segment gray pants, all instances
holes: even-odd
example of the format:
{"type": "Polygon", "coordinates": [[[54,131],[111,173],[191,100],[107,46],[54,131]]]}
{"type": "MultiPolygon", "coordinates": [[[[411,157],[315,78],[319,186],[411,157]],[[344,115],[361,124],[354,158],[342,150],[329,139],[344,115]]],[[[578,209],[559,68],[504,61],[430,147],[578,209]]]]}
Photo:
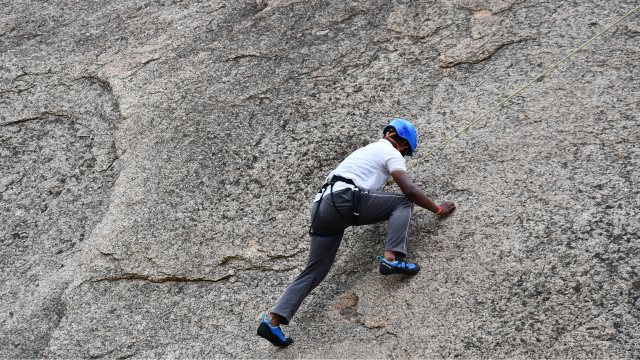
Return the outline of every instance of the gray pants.
{"type": "MultiPolygon", "coordinates": [[[[314,202],[311,211],[312,231],[310,251],[307,265],[305,269],[288,287],[271,312],[282,316],[281,324],[287,325],[298,309],[301,303],[312,290],[321,283],[328,273],[334,260],[346,228],[352,225],[352,197],[353,191],[349,189],[344,189],[333,193],[333,198],[330,193],[323,199],[315,219],[318,202],[314,202]],[[337,213],[333,200],[341,216],[337,213]]],[[[380,191],[369,191],[363,190],[360,208],[360,226],[389,220],[388,233],[385,250],[397,252],[399,256],[406,256],[410,223],[413,212],[413,204],[406,196],[380,191]]]]}

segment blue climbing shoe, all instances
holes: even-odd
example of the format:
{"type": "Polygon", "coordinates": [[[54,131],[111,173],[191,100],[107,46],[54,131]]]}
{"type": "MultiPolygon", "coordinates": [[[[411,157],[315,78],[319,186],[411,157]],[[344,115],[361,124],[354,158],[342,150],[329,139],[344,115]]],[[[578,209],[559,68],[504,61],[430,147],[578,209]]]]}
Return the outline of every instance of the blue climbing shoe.
{"type": "Polygon", "coordinates": [[[408,263],[402,258],[396,258],[396,262],[389,262],[382,257],[377,255],[377,259],[381,261],[380,272],[382,275],[399,274],[409,275],[413,275],[419,272],[420,268],[419,264],[408,263]]]}
{"type": "Polygon", "coordinates": [[[275,327],[271,327],[269,323],[271,321],[271,317],[267,320],[265,315],[263,312],[262,316],[263,320],[258,327],[257,334],[262,337],[269,341],[274,345],[280,347],[285,347],[293,343],[293,339],[285,337],[281,330],[279,325],[275,327]]]}

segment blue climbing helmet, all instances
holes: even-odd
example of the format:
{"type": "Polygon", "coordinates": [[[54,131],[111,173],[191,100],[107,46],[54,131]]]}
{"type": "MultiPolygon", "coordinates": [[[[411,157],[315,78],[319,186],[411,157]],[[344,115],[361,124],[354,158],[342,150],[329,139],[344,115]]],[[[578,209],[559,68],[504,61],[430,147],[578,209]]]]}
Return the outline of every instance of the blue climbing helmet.
{"type": "Polygon", "coordinates": [[[414,151],[417,147],[417,134],[415,128],[412,123],[406,120],[400,119],[395,119],[388,124],[383,130],[383,135],[386,135],[388,127],[393,126],[396,130],[397,134],[401,137],[405,139],[409,142],[411,149],[407,155],[412,156],[414,151]]]}

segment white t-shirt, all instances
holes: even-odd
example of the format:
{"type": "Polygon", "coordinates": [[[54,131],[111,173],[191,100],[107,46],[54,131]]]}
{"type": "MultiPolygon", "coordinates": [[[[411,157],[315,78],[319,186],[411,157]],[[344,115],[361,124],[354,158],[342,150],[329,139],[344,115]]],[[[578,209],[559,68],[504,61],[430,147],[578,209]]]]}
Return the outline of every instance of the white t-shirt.
{"type": "MultiPolygon", "coordinates": [[[[378,141],[355,151],[339,164],[337,168],[330,173],[325,182],[328,182],[332,176],[336,175],[353,180],[357,188],[371,190],[381,190],[384,186],[391,176],[391,172],[398,170],[406,170],[406,161],[400,152],[394,148],[388,140],[382,139],[378,141]]],[[[346,183],[338,182],[333,187],[333,192],[347,188],[354,188],[354,186],[346,183]]],[[[314,201],[318,201],[321,195],[319,192],[314,201]]],[[[326,197],[330,192],[329,187],[325,193],[326,197]]]]}

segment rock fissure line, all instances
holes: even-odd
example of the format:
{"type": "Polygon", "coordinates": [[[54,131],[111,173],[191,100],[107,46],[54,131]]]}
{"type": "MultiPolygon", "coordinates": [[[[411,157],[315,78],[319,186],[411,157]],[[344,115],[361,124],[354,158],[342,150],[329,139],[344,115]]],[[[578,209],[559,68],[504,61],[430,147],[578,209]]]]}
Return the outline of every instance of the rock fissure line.
{"type": "Polygon", "coordinates": [[[235,275],[233,274],[228,274],[216,279],[198,278],[193,278],[177,276],[155,277],[150,275],[134,274],[126,274],[126,275],[103,277],[105,278],[91,279],[90,282],[110,281],[131,280],[143,280],[148,281],[153,283],[176,282],[216,282],[223,281],[235,275]]]}
{"type": "Polygon", "coordinates": [[[116,156],[112,162],[105,168],[100,170],[95,170],[98,172],[105,172],[111,169],[112,167],[116,162],[118,160],[126,153],[127,149],[122,149],[122,153],[118,156],[116,156]]]}
{"type": "Polygon", "coordinates": [[[5,93],[12,92],[18,94],[19,94],[32,88],[36,86],[32,84],[32,85],[23,89],[15,89],[11,88],[0,91],[0,94],[5,93]]]}
{"type": "Polygon", "coordinates": [[[42,118],[47,115],[49,115],[59,117],[67,117],[67,114],[56,113],[54,112],[47,111],[43,112],[38,116],[7,121],[0,123],[0,126],[6,126],[15,124],[29,121],[38,120],[42,118]]]}
{"type": "Polygon", "coordinates": [[[287,267],[280,269],[276,269],[258,265],[241,268],[229,268],[234,273],[227,274],[220,277],[212,279],[208,278],[194,278],[172,275],[161,277],[163,276],[158,276],[139,274],[131,274],[117,275],[83,281],[82,283],[89,281],[90,282],[110,281],[131,280],[143,280],[155,283],[172,282],[217,282],[226,280],[237,275],[235,271],[253,271],[257,270],[261,271],[282,272],[298,269],[299,265],[287,267]]]}

